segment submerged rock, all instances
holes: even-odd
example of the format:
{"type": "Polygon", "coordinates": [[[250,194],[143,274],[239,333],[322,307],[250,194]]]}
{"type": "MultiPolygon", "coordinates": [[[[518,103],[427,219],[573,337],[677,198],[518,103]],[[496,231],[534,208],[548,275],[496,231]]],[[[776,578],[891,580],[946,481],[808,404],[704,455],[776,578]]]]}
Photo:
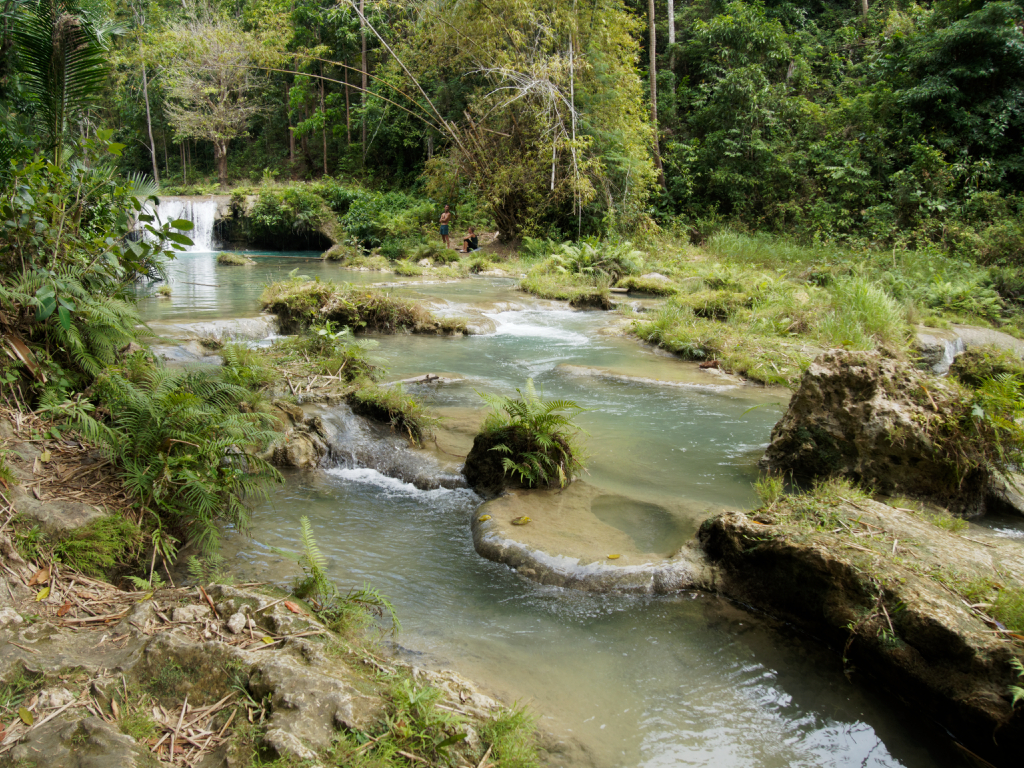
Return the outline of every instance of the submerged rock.
{"type": "Polygon", "coordinates": [[[950,461],[936,448],[929,429],[949,413],[957,395],[952,385],[925,375],[910,364],[882,357],[878,352],[850,352],[840,350],[828,352],[816,359],[805,373],[784,417],[773,427],[770,444],[759,464],[763,469],[807,479],[840,474],[887,495],[901,494],[930,500],[966,517],[982,513],[991,472],[983,467],[970,468],[958,482],[950,461]]]}

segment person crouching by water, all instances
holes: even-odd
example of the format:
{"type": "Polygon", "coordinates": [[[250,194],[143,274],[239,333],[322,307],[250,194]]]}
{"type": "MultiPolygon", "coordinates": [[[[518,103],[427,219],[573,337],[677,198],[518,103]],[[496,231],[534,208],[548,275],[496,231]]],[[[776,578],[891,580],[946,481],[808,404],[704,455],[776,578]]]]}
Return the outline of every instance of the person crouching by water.
{"type": "Polygon", "coordinates": [[[462,251],[464,253],[468,253],[472,251],[478,250],[479,246],[478,241],[478,237],[475,233],[474,228],[469,226],[465,238],[463,239],[464,247],[462,251]]]}
{"type": "Polygon", "coordinates": [[[439,221],[440,225],[440,233],[442,241],[446,248],[450,248],[449,233],[449,224],[452,218],[452,215],[447,204],[445,205],[439,221]]]}

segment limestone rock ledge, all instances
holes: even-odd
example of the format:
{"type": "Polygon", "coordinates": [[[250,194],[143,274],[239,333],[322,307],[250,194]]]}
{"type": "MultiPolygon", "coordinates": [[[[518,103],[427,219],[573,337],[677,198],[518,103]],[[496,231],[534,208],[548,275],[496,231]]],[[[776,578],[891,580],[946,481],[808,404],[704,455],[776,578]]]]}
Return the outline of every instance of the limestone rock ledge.
{"type": "Polygon", "coordinates": [[[509,493],[484,504],[474,514],[472,525],[475,550],[483,557],[507,565],[525,577],[542,584],[588,591],[664,594],[694,587],[707,579],[703,558],[696,546],[685,547],[670,557],[640,551],[628,534],[598,520],[590,510],[592,499],[601,492],[578,480],[562,491],[523,490],[509,493]],[[531,518],[525,525],[512,524],[524,516],[531,518]]]}
{"type": "Polygon", "coordinates": [[[996,765],[1016,765],[1024,745],[1024,711],[1011,708],[1008,686],[1019,682],[1010,660],[1024,652],[1020,636],[1004,630],[983,611],[985,607],[964,599],[959,592],[974,580],[995,578],[1007,585],[1024,584],[1024,560],[1019,542],[990,539],[983,543],[937,528],[922,516],[870,501],[832,507],[829,530],[820,530],[783,513],[760,513],[752,517],[735,511],[706,520],[697,537],[713,569],[713,580],[707,587],[808,630],[835,648],[837,664],[845,661],[848,677],[863,674],[904,701],[935,718],[974,751],[996,765]]]}
{"type": "MultiPolygon", "coordinates": [[[[237,740],[215,736],[256,713],[261,748],[291,765],[297,761],[317,760],[342,732],[366,733],[378,727],[387,710],[387,692],[374,682],[377,671],[392,675],[401,670],[420,683],[439,689],[445,709],[463,715],[467,746],[477,753],[484,751],[477,731],[484,722],[506,708],[456,673],[425,670],[372,654],[362,654],[337,639],[305,609],[250,589],[221,585],[208,586],[209,601],[197,588],[162,589],[152,593],[125,592],[89,579],[89,590],[103,591],[109,605],[120,610],[109,623],[71,617],[45,602],[36,602],[30,589],[0,587],[4,596],[11,594],[16,602],[4,610],[16,615],[32,610],[41,614],[34,623],[10,622],[0,628],[0,680],[30,679],[57,686],[30,693],[25,702],[33,717],[11,723],[0,739],[0,768],[36,765],[54,768],[107,768],[111,766],[154,766],[167,763],[167,735],[198,712],[224,704],[218,720],[199,738],[183,730],[177,744],[183,760],[207,768],[227,768],[248,763],[237,740]],[[165,738],[136,739],[122,731],[128,692],[146,690],[160,703],[151,709],[155,732],[165,738]]],[[[569,747],[546,734],[548,750],[558,752],[569,747]]]]}

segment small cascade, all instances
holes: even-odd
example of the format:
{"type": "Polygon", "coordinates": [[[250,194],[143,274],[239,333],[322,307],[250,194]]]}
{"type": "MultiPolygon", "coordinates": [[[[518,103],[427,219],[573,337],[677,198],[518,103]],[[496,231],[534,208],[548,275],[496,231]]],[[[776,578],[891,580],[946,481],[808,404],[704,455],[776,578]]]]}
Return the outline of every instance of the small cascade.
{"type": "Polygon", "coordinates": [[[432,457],[410,448],[408,441],[393,432],[387,427],[360,416],[355,415],[347,405],[339,405],[324,410],[321,416],[334,467],[347,470],[368,469],[423,490],[466,488],[466,483],[463,475],[446,472],[432,457]]]}
{"type": "Polygon", "coordinates": [[[154,211],[147,205],[147,213],[157,214],[161,222],[182,219],[193,222],[193,230],[181,233],[191,238],[194,244],[186,248],[184,252],[205,253],[214,251],[214,227],[218,203],[214,200],[198,200],[190,198],[165,197],[154,211]]]}
{"type": "Polygon", "coordinates": [[[953,339],[946,339],[942,359],[933,366],[933,371],[940,375],[947,374],[956,356],[964,352],[966,349],[962,338],[958,336],[953,339]]]}

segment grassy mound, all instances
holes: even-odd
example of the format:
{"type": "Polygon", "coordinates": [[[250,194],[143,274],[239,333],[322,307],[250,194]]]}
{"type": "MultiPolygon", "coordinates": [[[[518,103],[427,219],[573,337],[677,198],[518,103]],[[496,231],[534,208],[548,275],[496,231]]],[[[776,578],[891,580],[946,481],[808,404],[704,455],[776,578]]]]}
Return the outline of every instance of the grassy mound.
{"type": "Polygon", "coordinates": [[[357,287],[352,284],[294,278],[272,284],[265,289],[261,298],[263,309],[276,313],[284,330],[295,330],[312,324],[328,321],[356,330],[371,330],[390,333],[403,329],[414,330],[427,327],[433,320],[431,314],[412,301],[398,298],[384,292],[357,287]]]}
{"type": "Polygon", "coordinates": [[[252,259],[240,254],[228,252],[221,252],[217,258],[217,263],[220,265],[224,265],[228,266],[232,265],[239,266],[247,266],[255,263],[252,259]]]}

